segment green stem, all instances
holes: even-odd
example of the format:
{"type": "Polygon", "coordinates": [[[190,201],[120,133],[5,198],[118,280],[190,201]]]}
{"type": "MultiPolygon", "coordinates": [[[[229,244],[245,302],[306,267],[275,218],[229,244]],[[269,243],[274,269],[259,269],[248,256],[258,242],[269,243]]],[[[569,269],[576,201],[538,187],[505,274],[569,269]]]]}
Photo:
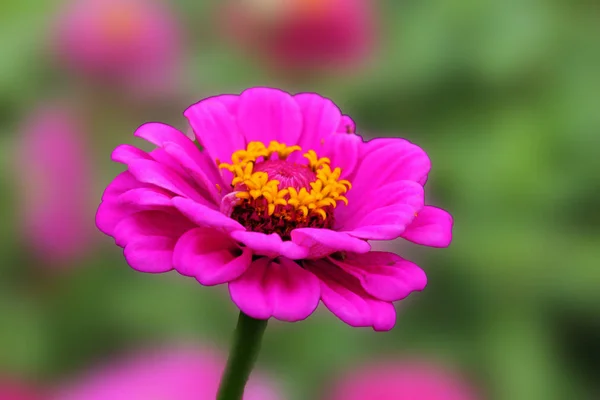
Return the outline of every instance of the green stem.
{"type": "Polygon", "coordinates": [[[242,400],[245,387],[259,353],[263,335],[267,325],[267,320],[259,320],[252,318],[241,312],[240,312],[236,329],[234,335],[234,339],[225,370],[222,376],[217,398],[217,400],[242,400]]]}

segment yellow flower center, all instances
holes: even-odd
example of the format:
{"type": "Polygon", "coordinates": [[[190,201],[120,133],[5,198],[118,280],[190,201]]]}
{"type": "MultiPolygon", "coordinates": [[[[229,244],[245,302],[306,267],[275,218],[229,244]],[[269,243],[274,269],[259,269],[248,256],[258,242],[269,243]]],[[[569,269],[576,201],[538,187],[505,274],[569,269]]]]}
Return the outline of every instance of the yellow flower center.
{"type": "Polygon", "coordinates": [[[332,168],[328,158],[318,156],[314,150],[307,151],[302,156],[308,161],[304,164],[289,162],[288,158],[292,153],[303,150],[298,146],[288,146],[283,143],[272,141],[267,148],[262,142],[250,142],[246,148],[233,153],[231,163],[223,163],[217,160],[217,167],[231,171],[233,175],[231,184],[238,202],[233,209],[232,217],[244,224],[248,228],[269,233],[276,232],[286,237],[292,228],[309,226],[331,227],[333,223],[333,210],[341,202],[348,204],[345,194],[351,187],[351,182],[339,179],[342,172],[340,168],[332,168]]]}

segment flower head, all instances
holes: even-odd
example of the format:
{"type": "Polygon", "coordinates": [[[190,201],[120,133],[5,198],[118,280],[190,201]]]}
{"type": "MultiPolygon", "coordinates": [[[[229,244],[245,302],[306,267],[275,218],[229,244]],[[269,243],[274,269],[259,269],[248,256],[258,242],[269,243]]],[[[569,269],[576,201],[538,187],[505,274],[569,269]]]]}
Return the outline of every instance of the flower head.
{"type": "Polygon", "coordinates": [[[97,214],[97,225],[105,233],[114,237],[132,268],[156,274],[174,269],[208,286],[228,283],[232,300],[245,314],[258,319],[275,318],[286,321],[303,320],[315,310],[320,300],[338,317],[352,326],[370,326],[377,330],[390,330],[396,321],[393,303],[426,286],[426,276],[418,266],[392,253],[370,252],[369,240],[391,240],[401,237],[427,246],[444,247],[450,244],[452,219],[444,210],[424,205],[424,186],[431,163],[423,150],[404,139],[377,139],[366,142],[353,132],[354,126],[331,101],[316,94],[291,95],[275,89],[252,88],[239,95],[225,95],[206,99],[190,107],[185,113],[202,147],[202,151],[184,134],[166,125],[151,122],[139,128],[135,134],[158,146],[150,154],[128,145],[120,145],[113,153],[113,159],[128,168],[107,187],[97,214]]]}
{"type": "Polygon", "coordinates": [[[21,219],[24,238],[34,251],[44,260],[59,263],[65,263],[84,254],[89,248],[92,242],[93,226],[88,220],[93,213],[93,206],[90,200],[92,176],[89,159],[85,155],[89,153],[81,124],[74,110],[57,104],[39,108],[28,118],[16,144],[16,163],[15,168],[18,172],[21,197],[21,219]]]}
{"type": "Polygon", "coordinates": [[[170,10],[156,0],[68,0],[57,22],[56,33],[56,48],[63,63],[78,72],[95,79],[134,86],[138,88],[162,88],[170,81],[180,53],[181,36],[175,20],[170,10]]]}
{"type": "Polygon", "coordinates": [[[336,383],[327,399],[332,400],[361,400],[365,399],[394,400],[472,400],[480,399],[475,394],[475,389],[464,380],[462,376],[447,368],[429,362],[415,361],[381,363],[364,366],[344,376],[336,383]]]}
{"type": "Polygon", "coordinates": [[[355,64],[367,56],[372,48],[375,34],[374,13],[374,4],[368,0],[296,0],[284,1],[262,0],[229,0],[226,4],[227,25],[230,35],[246,49],[252,49],[253,54],[258,50],[263,57],[275,64],[288,68],[316,68],[324,65],[339,68],[355,64]]]}
{"type": "MultiPolygon", "coordinates": [[[[213,400],[216,396],[222,370],[224,366],[224,360],[220,355],[206,349],[186,348],[169,348],[131,355],[95,369],[58,388],[52,399],[57,400],[127,400],[142,399],[213,400]]],[[[253,375],[245,392],[244,400],[276,400],[281,398],[263,377],[253,375]]]]}

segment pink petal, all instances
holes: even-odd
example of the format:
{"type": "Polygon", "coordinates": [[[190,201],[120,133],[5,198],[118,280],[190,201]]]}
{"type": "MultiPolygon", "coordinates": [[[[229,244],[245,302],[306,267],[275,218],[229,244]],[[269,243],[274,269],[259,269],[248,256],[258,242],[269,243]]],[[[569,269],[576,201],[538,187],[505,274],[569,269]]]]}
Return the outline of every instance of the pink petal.
{"type": "Polygon", "coordinates": [[[388,183],[403,180],[411,180],[419,183],[426,178],[431,166],[429,158],[421,148],[404,139],[392,138],[384,138],[367,141],[361,150],[361,154],[364,154],[356,174],[352,181],[353,189],[349,194],[353,192],[363,195],[367,194],[375,188],[382,186],[388,183]]]}
{"type": "Polygon", "coordinates": [[[397,238],[415,218],[415,214],[424,207],[424,189],[419,183],[411,181],[396,181],[375,189],[367,198],[352,195],[348,206],[339,206],[335,212],[336,229],[348,231],[351,235],[365,239],[382,240],[391,240],[397,238]]]}
{"type": "Polygon", "coordinates": [[[283,241],[278,234],[266,234],[258,232],[236,231],[231,233],[231,237],[239,242],[252,249],[254,254],[275,258],[276,257],[283,256],[292,259],[302,259],[308,256],[308,249],[297,245],[297,244],[290,241],[283,241]]]}
{"type": "Polygon", "coordinates": [[[332,263],[338,266],[348,273],[356,277],[365,291],[375,298],[385,301],[397,301],[405,298],[414,291],[420,291],[425,288],[427,281],[424,271],[415,264],[402,258],[396,254],[384,252],[370,252],[363,254],[356,254],[348,253],[344,260],[330,259],[332,263]]]}
{"type": "Polygon", "coordinates": [[[361,151],[364,146],[363,139],[357,135],[341,133],[337,133],[329,136],[325,139],[324,147],[322,151],[319,155],[330,158],[332,167],[338,167],[342,170],[341,179],[352,179],[360,160],[361,155],[361,151]]]}
{"type": "Polygon", "coordinates": [[[354,327],[372,327],[377,331],[388,331],[394,327],[396,319],[395,309],[391,303],[375,299],[363,290],[356,278],[344,272],[338,267],[325,260],[317,260],[304,263],[305,268],[314,273],[321,281],[321,300],[330,311],[344,322],[354,327]]]}
{"type": "Polygon", "coordinates": [[[147,123],[139,127],[134,134],[134,136],[142,138],[159,147],[163,147],[164,143],[171,142],[178,144],[189,153],[199,153],[200,151],[190,139],[185,134],[174,128],[168,125],[160,123],[153,122],[151,123],[147,123]]]}
{"type": "Polygon", "coordinates": [[[135,136],[141,137],[158,146],[163,148],[169,143],[177,145],[186,154],[188,159],[198,166],[198,168],[206,173],[214,183],[218,183],[220,176],[216,167],[215,161],[209,158],[201,152],[194,142],[184,134],[176,129],[168,125],[160,123],[148,123],[143,125],[135,132],[135,136]]]}
{"type": "Polygon", "coordinates": [[[195,223],[200,226],[211,227],[224,230],[225,231],[244,230],[245,228],[236,221],[218,211],[212,209],[187,198],[181,197],[176,197],[172,199],[173,205],[185,216],[195,223]]]}
{"type": "Polygon", "coordinates": [[[452,240],[453,218],[449,213],[442,209],[430,206],[425,206],[419,213],[413,222],[402,235],[403,238],[415,243],[427,246],[436,247],[448,247],[452,240]]]}
{"type": "Polygon", "coordinates": [[[246,90],[241,94],[238,108],[237,121],[239,126],[245,135],[246,142],[259,141],[268,145],[273,140],[292,145],[297,144],[302,130],[302,116],[300,108],[292,96],[287,93],[277,89],[265,88],[252,88],[246,90]]]}
{"type": "Polygon", "coordinates": [[[119,198],[124,192],[134,189],[140,188],[145,185],[133,177],[130,172],[126,171],[119,174],[106,188],[102,196],[102,201],[97,211],[95,218],[96,225],[101,232],[111,236],[114,228],[121,219],[134,212],[139,211],[139,207],[134,207],[130,205],[120,203],[119,198]]]}
{"type": "Polygon", "coordinates": [[[140,210],[146,208],[153,209],[159,207],[172,207],[171,199],[172,197],[166,192],[158,188],[139,188],[130,190],[120,195],[117,199],[118,202],[123,205],[138,206],[140,210]]]}
{"type": "Polygon", "coordinates": [[[276,261],[265,258],[261,258],[252,264],[248,270],[239,278],[229,284],[229,289],[232,300],[245,314],[257,319],[267,319],[271,317],[284,321],[293,322],[305,319],[317,308],[320,295],[319,281],[312,273],[302,268],[293,261],[283,258],[276,261]]]}
{"type": "Polygon", "coordinates": [[[111,159],[116,162],[122,163],[128,165],[131,161],[135,160],[140,159],[152,160],[152,158],[148,153],[133,146],[126,144],[121,144],[114,149],[111,155],[111,159]]]}
{"type": "Polygon", "coordinates": [[[240,97],[237,95],[227,94],[223,94],[225,95],[220,95],[212,97],[212,98],[217,100],[223,104],[232,115],[237,115],[237,111],[240,97]]]}
{"type": "Polygon", "coordinates": [[[106,188],[102,196],[102,201],[115,201],[117,197],[126,191],[131,189],[149,186],[144,184],[140,182],[128,171],[124,171],[115,177],[112,181],[106,188]]]}
{"type": "Polygon", "coordinates": [[[133,214],[125,218],[117,224],[114,230],[113,235],[115,242],[118,246],[125,247],[131,242],[138,241],[142,241],[147,237],[165,237],[178,238],[186,232],[195,227],[190,221],[180,215],[169,212],[159,211],[142,211],[133,214]]]}
{"type": "Polygon", "coordinates": [[[124,255],[127,262],[132,268],[138,271],[148,273],[163,273],[173,270],[172,255],[173,257],[173,249],[176,243],[176,239],[171,237],[151,236],[143,239],[129,243],[124,249],[124,255]]]}
{"type": "Polygon", "coordinates": [[[178,238],[187,231],[193,228],[192,224],[184,218],[175,214],[157,211],[143,211],[132,215],[120,221],[114,230],[115,242],[120,246],[124,247],[124,254],[128,263],[132,268],[142,272],[153,273],[167,272],[173,269],[172,257],[174,248],[178,238]]]}
{"type": "Polygon", "coordinates": [[[338,107],[332,101],[314,93],[304,93],[293,96],[299,106],[303,116],[303,123],[302,132],[298,144],[305,152],[311,149],[318,150],[322,145],[322,141],[336,131],[341,119],[341,113],[338,107]]]}
{"type": "Polygon", "coordinates": [[[300,228],[292,231],[291,234],[292,241],[298,245],[308,249],[309,252],[306,258],[314,259],[323,257],[338,251],[346,251],[358,253],[364,253],[370,251],[370,245],[364,241],[351,236],[346,233],[333,231],[332,230],[315,228],[300,228]]]}
{"type": "Polygon", "coordinates": [[[181,176],[171,169],[155,161],[147,160],[135,160],[129,163],[129,170],[133,176],[142,182],[160,187],[178,195],[187,197],[212,208],[218,208],[214,204],[202,197],[200,193],[181,177],[181,176]]]}
{"type": "Polygon", "coordinates": [[[210,156],[214,160],[218,159],[222,162],[231,162],[231,155],[238,150],[245,149],[246,145],[245,138],[237,126],[235,116],[231,114],[227,108],[219,99],[219,97],[214,97],[206,99],[195,104],[188,108],[184,113],[185,116],[189,121],[197,137],[210,156]]]}
{"type": "Polygon", "coordinates": [[[128,204],[123,204],[107,201],[103,201],[99,206],[95,218],[95,222],[98,229],[102,232],[109,236],[112,236],[115,226],[124,218],[139,210],[138,208],[128,204]]]}
{"type": "Polygon", "coordinates": [[[223,190],[223,188],[227,188],[220,176],[213,171],[211,172],[208,168],[204,170],[196,163],[182,147],[174,143],[165,143],[164,148],[165,152],[178,161],[185,172],[189,176],[198,184],[199,190],[203,197],[212,201],[216,204],[220,204],[221,195],[218,190],[216,185],[219,184],[223,190]]]}
{"type": "Polygon", "coordinates": [[[408,225],[412,222],[415,217],[415,210],[411,207],[407,205],[393,205],[380,208],[369,213],[358,223],[358,227],[346,232],[357,238],[368,240],[392,240],[398,238],[405,230],[408,225]]]}
{"type": "Polygon", "coordinates": [[[352,134],[356,133],[356,125],[354,121],[349,116],[345,115],[343,115],[338,126],[335,132],[347,134],[352,134]]]}
{"type": "Polygon", "coordinates": [[[252,261],[252,251],[247,248],[240,250],[236,243],[228,236],[218,231],[208,228],[196,228],[183,235],[178,241],[174,251],[174,265],[176,270],[183,275],[195,277],[202,285],[211,286],[228,282],[237,278],[246,271],[252,261]]]}

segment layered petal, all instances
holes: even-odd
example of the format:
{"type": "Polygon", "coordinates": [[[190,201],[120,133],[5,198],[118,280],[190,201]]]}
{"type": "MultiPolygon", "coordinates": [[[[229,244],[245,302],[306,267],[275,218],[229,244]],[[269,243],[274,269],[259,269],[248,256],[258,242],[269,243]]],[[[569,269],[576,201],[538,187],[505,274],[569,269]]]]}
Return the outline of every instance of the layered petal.
{"type": "Polygon", "coordinates": [[[195,133],[197,138],[213,160],[219,160],[223,162],[230,162],[232,154],[236,151],[246,147],[246,141],[236,122],[236,117],[229,110],[222,100],[223,96],[219,96],[200,101],[187,109],[184,113],[195,133]]]}
{"type": "Polygon", "coordinates": [[[187,219],[176,213],[161,211],[141,211],[133,214],[121,220],[114,229],[113,236],[117,245],[124,248],[124,255],[129,265],[138,271],[152,273],[169,272],[173,267],[172,257],[175,245],[179,237],[189,230],[194,228],[193,224],[187,219]]]}
{"type": "Polygon", "coordinates": [[[341,121],[341,111],[332,101],[314,93],[303,93],[294,96],[294,99],[298,104],[303,117],[302,133],[297,144],[305,151],[312,149],[317,150],[323,145],[322,141],[335,132],[341,121]]]}
{"type": "Polygon", "coordinates": [[[357,278],[364,290],[373,297],[385,301],[395,301],[402,300],[414,291],[420,291],[425,288],[427,281],[424,271],[415,264],[395,254],[386,252],[371,252],[363,254],[348,253],[343,260],[330,258],[330,262],[357,278]]]}
{"type": "Polygon", "coordinates": [[[433,247],[448,247],[452,240],[453,217],[448,212],[442,209],[430,206],[425,206],[418,214],[414,221],[408,227],[402,235],[403,238],[418,244],[433,247]]]}
{"type": "Polygon", "coordinates": [[[135,212],[152,209],[160,209],[164,206],[158,206],[156,202],[163,202],[164,199],[156,200],[155,204],[148,204],[151,202],[138,199],[140,201],[133,201],[135,193],[139,193],[139,190],[144,189],[158,191],[156,187],[139,182],[130,172],[126,171],[120,174],[108,185],[103,194],[101,203],[97,211],[95,219],[97,228],[105,234],[112,236],[115,227],[122,219],[135,212]],[[136,191],[132,194],[125,195],[126,193],[136,191]]]}
{"type": "Polygon", "coordinates": [[[329,229],[309,228],[300,228],[292,231],[291,236],[292,242],[308,250],[308,252],[305,257],[311,259],[321,258],[333,253],[341,251],[347,251],[357,253],[364,253],[370,251],[370,245],[363,240],[354,237],[344,232],[337,232],[329,229]]]}
{"type": "Polygon", "coordinates": [[[182,275],[194,277],[203,285],[211,286],[228,282],[237,278],[246,271],[252,260],[252,251],[248,248],[240,249],[234,241],[227,235],[214,229],[206,228],[196,228],[185,233],[178,241],[174,250],[173,262],[176,270],[182,275]]]}
{"type": "Polygon", "coordinates": [[[217,207],[213,202],[203,197],[196,188],[192,187],[189,183],[176,172],[168,167],[156,161],[139,159],[130,162],[128,166],[131,174],[141,182],[157,186],[170,192],[176,195],[183,196],[191,199],[209,208],[216,209],[217,207]]]}
{"type": "Polygon", "coordinates": [[[389,302],[378,300],[368,294],[361,286],[357,278],[347,273],[329,261],[325,260],[315,260],[304,263],[306,269],[314,273],[321,280],[321,300],[330,311],[344,322],[354,327],[371,327],[377,331],[388,331],[394,327],[396,319],[395,307],[389,302]]]}
{"type": "Polygon", "coordinates": [[[327,137],[324,142],[322,152],[322,156],[326,157],[330,159],[333,167],[339,167],[342,172],[340,178],[345,179],[352,180],[361,159],[364,143],[362,137],[353,134],[337,133],[327,137]]]}
{"type": "Polygon", "coordinates": [[[412,222],[417,214],[424,207],[424,191],[421,185],[413,181],[397,181],[382,186],[372,191],[370,197],[364,198],[354,197],[353,202],[349,202],[348,206],[341,206],[336,209],[336,228],[346,231],[353,236],[364,239],[381,240],[392,240],[398,238],[412,222]]]}
{"type": "Polygon", "coordinates": [[[264,88],[252,88],[244,91],[240,96],[237,113],[237,123],[245,136],[246,142],[259,141],[267,145],[272,141],[276,141],[290,145],[297,145],[302,131],[303,117],[298,104],[291,95],[278,89],[264,88]]]}
{"type": "Polygon", "coordinates": [[[425,179],[431,168],[431,164],[428,156],[420,147],[406,140],[397,138],[379,138],[364,143],[360,153],[362,157],[355,177],[352,182],[356,192],[367,194],[373,189],[389,183],[401,180],[409,180],[419,182],[425,179]]]}
{"type": "Polygon", "coordinates": [[[258,319],[267,319],[271,317],[284,321],[293,322],[305,319],[317,308],[320,296],[320,287],[319,280],[310,272],[289,259],[281,258],[274,260],[267,258],[261,258],[251,264],[248,270],[239,278],[229,284],[229,289],[232,300],[242,311],[251,317],[258,319]]]}
{"type": "Polygon", "coordinates": [[[186,217],[197,225],[207,227],[211,227],[225,231],[244,230],[244,227],[232,219],[218,211],[196,202],[190,199],[182,197],[176,197],[172,199],[172,204],[186,217]]]}
{"type": "Polygon", "coordinates": [[[246,246],[252,249],[254,254],[275,258],[281,256],[294,260],[306,258],[309,254],[309,249],[299,245],[291,241],[283,241],[279,235],[275,233],[271,234],[267,234],[256,232],[240,231],[231,232],[231,237],[246,246]]]}
{"type": "MultiPolygon", "coordinates": [[[[178,164],[182,171],[188,170],[192,170],[196,172],[201,171],[208,177],[213,186],[217,183],[222,184],[223,180],[216,166],[215,161],[199,150],[192,140],[184,134],[176,129],[168,125],[160,123],[147,123],[138,128],[134,135],[144,139],[164,150],[178,164]],[[172,148],[175,144],[179,149],[168,151],[167,146],[170,144],[172,148]]],[[[203,184],[201,180],[197,182],[203,184]]]]}
{"type": "Polygon", "coordinates": [[[355,123],[350,116],[347,115],[343,115],[340,121],[340,123],[336,130],[336,132],[348,134],[351,134],[356,133],[356,125],[355,123]]]}

